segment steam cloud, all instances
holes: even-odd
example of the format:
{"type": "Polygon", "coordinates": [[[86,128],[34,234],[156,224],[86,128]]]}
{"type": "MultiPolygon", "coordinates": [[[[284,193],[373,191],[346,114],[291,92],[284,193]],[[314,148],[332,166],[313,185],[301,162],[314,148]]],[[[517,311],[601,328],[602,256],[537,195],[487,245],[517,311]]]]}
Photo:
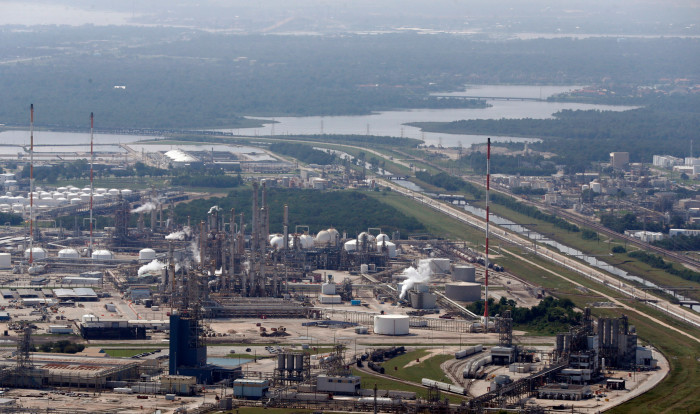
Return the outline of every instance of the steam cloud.
{"type": "Polygon", "coordinates": [[[140,267],[138,271],[138,277],[142,276],[147,273],[154,272],[155,272],[159,273],[162,269],[164,265],[164,264],[160,262],[156,259],[145,265],[140,267]]]}
{"type": "Polygon", "coordinates": [[[139,207],[131,210],[131,213],[139,213],[150,212],[156,209],[158,205],[153,202],[147,202],[139,207]]]}
{"type": "Polygon", "coordinates": [[[188,237],[191,235],[191,231],[189,227],[184,227],[183,230],[171,233],[166,236],[165,237],[166,240],[178,240],[183,241],[188,237]]]}
{"type": "Polygon", "coordinates": [[[431,259],[421,259],[418,263],[418,268],[411,267],[407,268],[402,272],[402,276],[408,277],[403,283],[401,291],[400,298],[403,299],[408,291],[417,283],[423,283],[428,281],[433,273],[430,267],[431,259]]]}
{"type": "Polygon", "coordinates": [[[200,253],[199,248],[197,243],[193,240],[190,244],[190,250],[192,251],[193,257],[196,263],[200,263],[200,253]]]}

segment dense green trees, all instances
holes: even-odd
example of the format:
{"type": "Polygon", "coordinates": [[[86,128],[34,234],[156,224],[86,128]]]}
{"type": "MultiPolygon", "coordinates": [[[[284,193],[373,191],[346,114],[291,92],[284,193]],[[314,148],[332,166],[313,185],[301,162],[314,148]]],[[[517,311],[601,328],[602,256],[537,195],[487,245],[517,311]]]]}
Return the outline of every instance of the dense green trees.
{"type": "Polygon", "coordinates": [[[601,224],[619,233],[624,233],[625,230],[639,230],[646,229],[647,231],[660,232],[664,230],[664,226],[662,224],[654,222],[650,223],[643,223],[638,220],[636,215],[632,213],[625,213],[621,215],[613,214],[604,214],[600,216],[601,224]]]}
{"type": "Polygon", "coordinates": [[[696,251],[700,250],[700,236],[694,236],[679,235],[675,236],[656,241],[655,240],[652,244],[668,250],[681,251],[696,251]]]}
{"type": "MultiPolygon", "coordinates": [[[[426,232],[425,227],[415,219],[359,191],[336,191],[326,192],[311,190],[269,188],[267,192],[268,204],[270,208],[270,224],[272,232],[282,232],[282,215],[284,203],[289,206],[290,228],[292,232],[296,225],[308,225],[312,233],[334,226],[341,232],[345,231],[351,236],[372,227],[380,227],[385,232],[399,231],[404,234],[426,232]]],[[[251,189],[239,189],[231,192],[227,197],[199,200],[178,204],[175,209],[177,220],[185,223],[188,216],[196,222],[205,218],[211,206],[217,205],[227,212],[234,207],[237,213],[243,212],[246,221],[250,220],[252,193],[251,189]]]]}
{"type": "MultiPolygon", "coordinates": [[[[537,305],[530,308],[521,307],[517,307],[515,301],[508,300],[503,295],[498,302],[489,297],[489,316],[503,315],[506,310],[510,310],[514,324],[528,330],[551,334],[568,331],[570,326],[580,324],[582,316],[581,312],[576,311],[574,303],[568,298],[560,299],[556,299],[550,296],[546,297],[537,305]]],[[[484,301],[480,300],[472,303],[466,307],[477,315],[483,315],[484,311],[484,301]]]]}
{"type": "Polygon", "coordinates": [[[684,267],[680,269],[676,267],[671,263],[665,262],[662,257],[657,255],[638,250],[627,253],[628,256],[638,260],[651,266],[658,269],[661,269],[669,273],[691,281],[700,282],[700,272],[693,271],[684,267]]]}
{"type": "MultiPolygon", "coordinates": [[[[537,155],[519,155],[513,156],[497,154],[491,154],[491,174],[506,174],[528,176],[546,176],[556,174],[557,170],[554,162],[546,160],[543,156],[537,155]]],[[[459,163],[470,167],[474,173],[484,175],[486,172],[486,154],[476,151],[460,158],[459,163]]]]}
{"type": "Polygon", "coordinates": [[[331,164],[336,160],[336,156],[332,153],[315,149],[310,145],[293,143],[279,142],[270,145],[269,149],[273,152],[290,156],[308,164],[312,164],[327,165],[331,164]]]}

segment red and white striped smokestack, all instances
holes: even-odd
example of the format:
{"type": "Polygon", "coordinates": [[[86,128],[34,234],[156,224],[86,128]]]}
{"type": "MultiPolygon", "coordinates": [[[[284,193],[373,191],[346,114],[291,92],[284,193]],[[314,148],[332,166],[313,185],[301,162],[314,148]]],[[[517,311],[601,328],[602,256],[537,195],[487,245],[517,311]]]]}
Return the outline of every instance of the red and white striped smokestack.
{"type": "Polygon", "coordinates": [[[33,262],[33,243],[34,239],[33,226],[33,194],[34,190],[33,173],[33,154],[34,156],[33,145],[34,142],[33,137],[34,111],[33,104],[30,104],[30,235],[29,258],[29,265],[31,266],[33,262]]]}
{"type": "Polygon", "coordinates": [[[487,155],[486,178],[486,226],[485,233],[486,231],[485,252],[485,304],[484,308],[485,326],[485,332],[488,332],[489,326],[488,301],[488,285],[489,263],[489,205],[490,183],[490,137],[487,140],[487,155]]]}
{"type": "Polygon", "coordinates": [[[93,142],[94,120],[94,115],[91,111],[90,118],[90,152],[91,156],[90,167],[90,217],[89,232],[90,230],[89,239],[89,254],[91,255],[93,251],[93,197],[94,193],[93,178],[93,167],[94,159],[93,142]]]}

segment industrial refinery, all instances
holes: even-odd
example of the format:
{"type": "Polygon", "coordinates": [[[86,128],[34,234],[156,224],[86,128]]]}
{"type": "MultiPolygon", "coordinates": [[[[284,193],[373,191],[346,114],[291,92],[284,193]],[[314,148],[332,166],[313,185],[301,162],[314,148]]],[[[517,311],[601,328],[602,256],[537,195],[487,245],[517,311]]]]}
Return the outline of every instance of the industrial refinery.
{"type": "Polygon", "coordinates": [[[586,307],[579,325],[550,339],[514,330],[511,311],[490,317],[472,312],[468,305],[484,299],[490,285],[492,299],[514,298],[518,306],[535,306],[550,293],[508,272],[498,263],[499,255],[478,252],[463,242],[432,238],[402,238],[398,232],[385,233],[380,222],[356,235],[331,226],[312,235],[307,226],[288,224],[295,211],[269,202],[267,180],[252,179],[251,217],[212,204],[204,221],[176,220],[173,207],[188,196],[168,189],[137,190],[78,187],[37,188],[31,176],[26,189],[12,179],[4,208],[25,216],[29,228],[7,228],[1,240],[0,269],[4,334],[16,346],[7,349],[0,360],[0,377],[10,412],[38,412],[51,398],[73,412],[121,412],[125,404],[166,412],[208,412],[251,406],[340,411],[476,413],[495,408],[536,411],[541,407],[566,403],[574,409],[587,410],[629,398],[629,393],[658,380],[664,360],[653,348],[640,346],[626,316],[594,319],[586,307]],[[65,214],[86,216],[89,230],[58,228],[38,225],[65,214]],[[403,375],[432,360],[440,360],[441,377],[406,379],[403,375]],[[78,352],[62,353],[41,345],[55,340],[82,345],[78,352]],[[114,226],[97,230],[92,224],[96,215],[111,216],[114,226]],[[410,387],[376,386],[379,380],[397,381],[410,387]],[[270,223],[271,210],[281,210],[282,223],[270,223]],[[101,405],[99,410],[83,408],[86,401],[101,405]]]}

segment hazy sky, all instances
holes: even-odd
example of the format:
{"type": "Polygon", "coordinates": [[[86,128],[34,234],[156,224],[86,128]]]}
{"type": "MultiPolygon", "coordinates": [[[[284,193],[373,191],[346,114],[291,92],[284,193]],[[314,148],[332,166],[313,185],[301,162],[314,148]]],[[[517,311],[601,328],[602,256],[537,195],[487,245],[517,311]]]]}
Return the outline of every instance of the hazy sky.
{"type": "Polygon", "coordinates": [[[361,31],[432,30],[483,34],[532,32],[551,33],[654,34],[699,35],[696,22],[700,20],[700,2],[693,0],[490,0],[268,0],[257,2],[246,0],[201,0],[195,1],[143,0],[0,0],[0,25],[121,25],[125,24],[178,26],[238,32],[295,33],[332,33],[361,31]]]}

